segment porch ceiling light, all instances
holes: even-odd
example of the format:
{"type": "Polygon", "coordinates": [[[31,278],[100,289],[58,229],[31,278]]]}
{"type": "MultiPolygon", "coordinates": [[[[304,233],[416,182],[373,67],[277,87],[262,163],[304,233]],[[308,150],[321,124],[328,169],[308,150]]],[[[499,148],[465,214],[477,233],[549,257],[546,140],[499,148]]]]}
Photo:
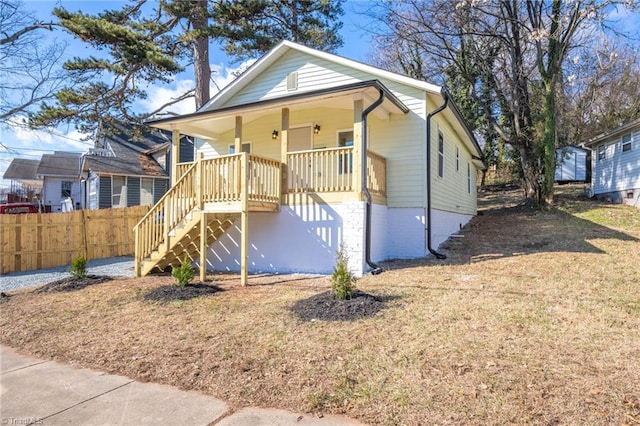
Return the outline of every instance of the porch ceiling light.
{"type": "Polygon", "coordinates": [[[313,128],[313,130],[314,134],[318,134],[319,133],[321,128],[319,124],[315,124],[313,128]]]}
{"type": "Polygon", "coordinates": [[[272,139],[274,139],[274,140],[278,138],[279,132],[277,130],[273,130],[272,134],[271,135],[272,139]]]}

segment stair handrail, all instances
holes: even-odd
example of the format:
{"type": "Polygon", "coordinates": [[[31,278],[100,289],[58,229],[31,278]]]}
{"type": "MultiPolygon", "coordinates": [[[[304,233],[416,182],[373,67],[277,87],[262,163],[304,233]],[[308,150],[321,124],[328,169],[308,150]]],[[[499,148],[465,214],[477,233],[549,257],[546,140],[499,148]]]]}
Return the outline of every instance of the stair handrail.
{"type": "MultiPolygon", "coordinates": [[[[157,230],[149,235],[141,236],[140,231],[143,225],[147,223],[165,210],[165,204],[167,200],[174,195],[187,179],[194,179],[195,170],[199,167],[198,164],[201,160],[200,158],[194,162],[174,184],[134,227],[135,241],[135,276],[140,276],[140,265],[143,259],[150,254],[154,249],[158,247],[161,241],[168,238],[168,230],[166,229],[168,222],[166,217],[162,217],[163,223],[162,238],[157,243],[159,244],[149,243],[148,239],[153,234],[157,234],[157,230]],[[143,250],[142,246],[143,238],[148,238],[144,241],[148,244],[147,250],[143,250]]],[[[182,212],[182,216],[178,221],[184,219],[191,209],[187,209],[190,210],[182,212]]]]}

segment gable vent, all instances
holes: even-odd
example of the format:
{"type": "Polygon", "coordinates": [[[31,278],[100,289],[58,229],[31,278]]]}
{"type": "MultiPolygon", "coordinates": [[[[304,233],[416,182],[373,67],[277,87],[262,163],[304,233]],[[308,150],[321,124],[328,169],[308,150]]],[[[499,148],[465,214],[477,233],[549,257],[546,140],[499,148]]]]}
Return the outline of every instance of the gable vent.
{"type": "Polygon", "coordinates": [[[298,73],[296,71],[289,73],[287,76],[287,90],[290,91],[297,90],[298,86],[298,73]]]}

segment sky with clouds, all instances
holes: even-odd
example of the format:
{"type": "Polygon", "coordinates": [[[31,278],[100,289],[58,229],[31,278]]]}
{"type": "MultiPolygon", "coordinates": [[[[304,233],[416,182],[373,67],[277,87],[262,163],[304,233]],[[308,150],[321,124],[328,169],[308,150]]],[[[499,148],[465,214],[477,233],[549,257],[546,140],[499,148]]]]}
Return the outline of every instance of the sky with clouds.
{"type": "MultiPolygon", "coordinates": [[[[0,127],[0,141],[6,148],[0,147],[0,178],[15,157],[39,159],[42,154],[57,151],[65,151],[84,152],[94,144],[83,135],[71,127],[61,127],[47,132],[27,129],[21,124],[23,118],[19,117],[8,127],[0,127]]],[[[345,12],[341,34],[344,40],[344,46],[336,53],[350,58],[364,61],[369,50],[369,37],[364,29],[363,17],[355,11],[367,3],[359,1],[348,1],[344,6],[345,12]]],[[[54,7],[61,6],[71,10],[81,10],[87,13],[96,13],[106,9],[117,9],[127,2],[119,0],[97,1],[60,0],[55,1],[37,0],[24,1],[25,9],[34,12],[39,19],[46,21],[51,20],[51,12],[54,7]]],[[[194,86],[193,77],[187,71],[176,77],[170,84],[148,86],[148,99],[139,102],[140,111],[151,111],[188,90],[194,86]]],[[[210,53],[211,66],[213,73],[211,91],[212,96],[232,81],[237,73],[250,65],[254,60],[238,63],[230,63],[228,59],[220,50],[212,49],[210,53]]],[[[92,53],[87,45],[58,30],[51,35],[68,43],[66,51],[69,57],[92,53]]],[[[170,111],[180,114],[194,112],[194,99],[188,99],[172,106],[170,111]]],[[[10,181],[0,179],[0,187],[7,187],[10,181]]]]}
{"type": "MultiPolygon", "coordinates": [[[[6,128],[0,127],[0,141],[7,149],[0,147],[0,178],[14,157],[39,159],[42,154],[56,151],[68,151],[83,152],[94,145],[86,137],[70,127],[55,129],[49,132],[29,130],[17,124],[6,128]]],[[[371,3],[363,0],[348,0],[344,5],[343,25],[341,32],[345,45],[336,52],[341,56],[365,62],[370,52],[370,36],[366,29],[368,18],[360,12],[366,10],[371,3]]],[[[62,6],[70,10],[82,10],[86,13],[96,13],[106,9],[117,9],[127,2],[120,0],[96,1],[62,0],[28,0],[24,2],[25,9],[36,12],[38,18],[47,21],[51,19],[51,10],[57,6],[62,6]]],[[[141,101],[139,106],[142,111],[151,111],[194,86],[193,77],[187,71],[176,77],[170,84],[148,86],[148,99],[141,101]]],[[[213,83],[211,89],[212,95],[232,81],[237,72],[247,67],[252,61],[241,63],[230,63],[227,57],[218,49],[213,48],[210,53],[213,83]]],[[[86,45],[61,31],[54,31],[51,36],[68,42],[67,53],[69,57],[93,53],[86,45]]],[[[639,20],[636,15],[630,18],[629,12],[622,7],[615,11],[611,11],[621,26],[633,26],[637,31],[639,20]]],[[[180,114],[194,111],[194,99],[188,99],[171,107],[171,111],[180,114]]],[[[9,181],[0,179],[0,187],[9,185],[9,181]]]]}

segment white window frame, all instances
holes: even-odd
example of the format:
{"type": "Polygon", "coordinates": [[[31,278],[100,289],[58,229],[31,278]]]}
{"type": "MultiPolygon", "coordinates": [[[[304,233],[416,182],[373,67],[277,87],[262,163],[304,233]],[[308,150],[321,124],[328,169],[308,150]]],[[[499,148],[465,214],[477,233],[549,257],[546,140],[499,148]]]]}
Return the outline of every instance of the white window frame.
{"type": "Polygon", "coordinates": [[[438,148],[437,146],[438,152],[438,177],[444,180],[445,174],[445,144],[444,135],[442,131],[438,129],[438,148]]]}
{"type": "Polygon", "coordinates": [[[471,163],[469,162],[467,162],[467,178],[468,194],[471,194],[471,181],[472,183],[471,174],[471,163]]]}
{"type": "Polygon", "coordinates": [[[63,199],[69,197],[71,197],[73,190],[73,181],[70,181],[64,180],[62,181],[61,182],[61,198],[63,199]],[[65,186],[68,186],[68,195],[65,195],[65,186]]]}
{"type": "Polygon", "coordinates": [[[624,153],[632,151],[632,143],[633,141],[632,134],[622,135],[622,143],[621,148],[622,146],[622,152],[624,153]],[[625,147],[629,147],[626,150],[625,147]],[[627,138],[627,140],[624,139],[627,138]]]}
{"type": "Polygon", "coordinates": [[[606,154],[607,146],[606,144],[602,144],[597,147],[597,149],[598,161],[602,161],[606,159],[606,154]]]}
{"type": "MultiPolygon", "coordinates": [[[[246,141],[248,142],[242,142],[242,151],[244,152],[251,153],[252,151],[252,142],[250,141],[246,141]],[[245,148],[247,145],[249,150],[247,151],[246,152],[245,148]]],[[[235,144],[230,144],[228,148],[229,155],[230,154],[235,154],[235,144]]]]}
{"type": "Polygon", "coordinates": [[[146,177],[141,177],[140,186],[140,205],[153,205],[154,195],[154,178],[146,177]],[[150,193],[147,189],[144,184],[150,182],[151,186],[150,189],[151,189],[150,193]],[[143,200],[143,196],[150,195],[150,200],[143,200]]]}
{"type": "MultiPolygon", "coordinates": [[[[347,128],[343,129],[338,129],[336,132],[336,147],[354,147],[354,142],[355,134],[353,128],[347,128]],[[350,145],[340,145],[340,135],[344,133],[352,133],[352,139],[350,145]]],[[[353,155],[352,153],[344,155],[341,155],[339,158],[338,170],[339,174],[348,174],[353,172],[353,155]]]]}
{"type": "Polygon", "coordinates": [[[112,175],[111,180],[111,204],[112,208],[127,207],[127,188],[128,180],[127,176],[117,175],[112,175]],[[120,191],[117,196],[119,201],[117,205],[114,203],[114,199],[116,196],[114,192],[114,178],[121,178],[125,180],[120,191]],[[124,196],[124,201],[123,199],[124,196]]]}

